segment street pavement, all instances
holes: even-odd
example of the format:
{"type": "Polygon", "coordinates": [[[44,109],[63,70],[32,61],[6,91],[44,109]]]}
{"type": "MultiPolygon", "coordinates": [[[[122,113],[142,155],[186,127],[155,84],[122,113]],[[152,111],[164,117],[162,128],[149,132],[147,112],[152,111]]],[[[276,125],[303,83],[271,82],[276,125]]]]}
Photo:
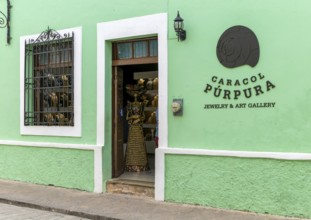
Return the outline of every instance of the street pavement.
{"type": "Polygon", "coordinates": [[[66,215],[54,212],[45,211],[34,209],[12,205],[0,203],[0,220],[84,220],[84,218],[74,216],[66,215]]]}
{"type": "MultiPolygon", "coordinates": [[[[123,195],[105,193],[99,194],[70,189],[32,184],[5,180],[0,180],[0,203],[10,204],[52,212],[51,214],[61,213],[67,215],[72,215],[83,218],[101,220],[114,220],[118,219],[129,220],[303,220],[301,219],[259,214],[248,212],[235,211],[198,206],[172,203],[155,201],[154,199],[142,197],[123,195]]],[[[1,219],[13,219],[5,217],[1,219]]],[[[38,218],[44,220],[49,218],[38,218]]]]}

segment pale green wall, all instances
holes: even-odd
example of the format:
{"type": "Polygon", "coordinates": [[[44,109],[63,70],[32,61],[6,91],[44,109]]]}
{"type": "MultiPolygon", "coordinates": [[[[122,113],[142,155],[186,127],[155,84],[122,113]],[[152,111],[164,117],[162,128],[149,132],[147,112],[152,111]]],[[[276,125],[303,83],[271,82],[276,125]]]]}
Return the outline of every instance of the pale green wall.
{"type": "MultiPolygon", "coordinates": [[[[311,96],[310,53],[311,47],[309,22],[311,18],[310,8],[311,4],[309,0],[289,1],[268,1],[230,0],[226,1],[204,0],[185,1],[169,0],[169,106],[173,98],[184,98],[183,116],[175,118],[169,110],[169,147],[201,149],[258,151],[269,152],[311,152],[311,136],[309,135],[311,127],[311,96]],[[242,25],[254,30],[260,45],[260,59],[256,67],[245,66],[232,69],[225,68],[219,62],[216,55],[216,48],[219,37],[228,27],[242,25]],[[238,101],[227,101],[203,92],[207,83],[211,83],[211,77],[241,79],[252,76],[261,73],[277,87],[266,94],[247,100],[243,97],[238,101]],[[276,102],[276,107],[269,109],[230,109],[204,110],[204,104],[230,104],[231,103],[276,102]],[[188,39],[178,43],[172,25],[178,9],[184,21],[188,39]]],[[[244,159],[220,157],[167,155],[165,161],[165,200],[204,205],[229,209],[246,210],[264,213],[283,215],[311,217],[310,185],[311,181],[309,161],[288,161],[265,159],[244,159]]],[[[241,86],[243,90],[249,87],[241,86]]]]}
{"type": "Polygon", "coordinates": [[[89,191],[93,191],[94,185],[94,166],[93,151],[86,151],[66,149],[38,148],[12,146],[0,146],[0,179],[9,179],[47,185],[51,184],[57,186],[75,188],[89,191]]]}
{"type": "Polygon", "coordinates": [[[266,213],[287,216],[294,216],[311,218],[311,193],[310,189],[311,179],[311,161],[291,161],[264,159],[233,158],[227,157],[192,156],[180,155],[167,155],[165,159],[166,170],[165,175],[166,179],[165,184],[165,197],[167,201],[173,201],[183,203],[200,204],[227,209],[243,210],[262,213],[266,213]]]}
{"type": "Polygon", "coordinates": [[[310,80],[311,82],[310,65],[311,57],[309,51],[311,50],[309,21],[311,20],[310,5],[310,0],[288,1],[277,0],[273,1],[266,0],[260,1],[238,0],[221,1],[209,0],[204,1],[196,0],[190,2],[186,1],[171,0],[169,10],[170,27],[178,9],[184,19],[187,38],[184,42],[177,42],[173,29],[169,28],[169,102],[174,98],[184,98],[184,115],[180,117],[173,117],[169,111],[169,146],[181,148],[201,148],[231,150],[275,151],[296,152],[311,152],[309,131],[311,127],[311,119],[310,115],[311,105],[310,80]],[[219,62],[216,55],[216,48],[219,37],[228,28],[236,25],[244,25],[253,30],[257,36],[260,46],[260,57],[259,62],[255,68],[247,66],[230,69],[222,66],[219,62]],[[227,101],[203,92],[207,83],[211,83],[211,77],[215,75],[222,78],[242,79],[259,73],[264,74],[266,78],[275,84],[276,88],[258,97],[253,97],[249,100],[242,98],[238,101],[227,101]],[[272,109],[229,109],[207,110],[203,109],[205,104],[221,104],[240,103],[242,102],[276,102],[276,107],[272,109]]]}

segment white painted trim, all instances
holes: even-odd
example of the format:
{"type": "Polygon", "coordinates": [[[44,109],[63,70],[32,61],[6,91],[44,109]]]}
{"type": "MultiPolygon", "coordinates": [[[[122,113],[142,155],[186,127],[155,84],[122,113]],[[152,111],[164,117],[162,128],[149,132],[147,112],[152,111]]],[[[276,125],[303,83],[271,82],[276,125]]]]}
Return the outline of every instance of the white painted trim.
{"type": "Polygon", "coordinates": [[[162,201],[164,201],[165,183],[165,153],[164,155],[165,150],[164,148],[162,149],[158,148],[156,149],[155,160],[156,167],[155,172],[155,200],[162,201]]]}
{"type": "Polygon", "coordinates": [[[167,112],[168,88],[167,84],[168,78],[167,33],[167,13],[160,13],[162,14],[157,14],[120,20],[100,23],[97,24],[97,145],[104,145],[105,117],[105,92],[110,92],[105,90],[105,79],[106,71],[109,67],[106,66],[105,60],[106,42],[109,41],[132,37],[136,37],[150,35],[158,35],[158,55],[159,87],[159,116],[160,120],[159,127],[159,148],[166,148],[168,141],[168,117],[167,112]]]}
{"type": "Polygon", "coordinates": [[[103,189],[103,176],[102,171],[103,173],[102,166],[102,147],[97,147],[99,148],[94,149],[94,192],[97,193],[102,193],[103,189]]]}
{"type": "Polygon", "coordinates": [[[97,125],[97,136],[96,134],[97,140],[97,144],[104,146],[105,128],[105,66],[106,68],[105,61],[106,61],[105,56],[105,39],[103,39],[103,37],[105,33],[105,29],[100,26],[102,25],[97,24],[97,121],[96,119],[97,125]]]}
{"type": "Polygon", "coordinates": [[[216,156],[229,157],[250,158],[258,158],[269,159],[290,160],[311,160],[311,153],[296,153],[274,152],[269,152],[247,151],[240,151],[218,150],[209,150],[199,149],[177,148],[168,148],[166,149],[158,149],[161,151],[165,154],[191,155],[208,156],[216,156]]]}
{"type": "Polygon", "coordinates": [[[19,141],[1,140],[0,141],[0,145],[14,146],[29,147],[49,148],[55,148],[70,149],[89,150],[95,150],[100,149],[103,147],[98,145],[79,144],[66,144],[62,143],[44,142],[33,142],[19,141]]]}
{"type": "Polygon", "coordinates": [[[59,34],[72,33],[72,31],[75,35],[74,44],[74,92],[75,96],[74,105],[74,115],[75,113],[74,122],[74,126],[70,127],[50,126],[25,126],[24,123],[24,73],[25,61],[24,63],[25,55],[25,43],[29,39],[36,39],[39,35],[39,34],[20,37],[20,133],[23,135],[35,135],[58,136],[64,136],[81,137],[81,124],[82,122],[81,117],[82,101],[81,97],[82,79],[82,27],[75,27],[77,28],[72,28],[58,31],[59,34]]]}
{"type": "MultiPolygon", "coordinates": [[[[97,24],[97,144],[104,146],[105,140],[104,141],[105,125],[105,92],[111,93],[109,91],[105,91],[105,81],[106,71],[109,67],[106,66],[106,60],[105,56],[106,50],[106,42],[119,39],[126,38],[153,35],[157,35],[158,39],[158,57],[159,91],[159,101],[158,112],[160,120],[159,121],[159,148],[167,148],[168,142],[168,114],[167,110],[168,106],[168,51],[167,38],[168,40],[167,31],[167,13],[160,13],[162,14],[157,14],[120,20],[101,23],[97,24]]],[[[155,187],[155,198],[158,200],[164,200],[164,179],[160,178],[164,175],[164,156],[160,156],[156,154],[156,164],[155,187]]]]}

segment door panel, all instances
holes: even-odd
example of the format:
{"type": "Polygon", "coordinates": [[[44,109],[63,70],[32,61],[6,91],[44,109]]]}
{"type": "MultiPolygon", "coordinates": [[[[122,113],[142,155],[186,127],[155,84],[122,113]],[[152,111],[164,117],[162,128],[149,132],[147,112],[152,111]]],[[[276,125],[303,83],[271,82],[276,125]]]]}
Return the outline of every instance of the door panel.
{"type": "Polygon", "coordinates": [[[123,146],[124,142],[123,131],[124,110],[123,109],[123,72],[122,68],[118,67],[114,67],[113,71],[112,94],[112,103],[113,121],[112,138],[113,142],[112,153],[112,176],[115,178],[119,176],[123,173],[124,169],[124,153],[123,146]]]}

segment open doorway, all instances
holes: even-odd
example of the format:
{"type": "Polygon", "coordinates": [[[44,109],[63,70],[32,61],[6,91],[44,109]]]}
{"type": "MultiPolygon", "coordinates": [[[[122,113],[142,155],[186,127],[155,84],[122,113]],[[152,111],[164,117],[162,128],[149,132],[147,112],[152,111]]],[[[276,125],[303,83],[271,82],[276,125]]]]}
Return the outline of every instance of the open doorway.
{"type": "MultiPolygon", "coordinates": [[[[118,42],[113,43],[112,95],[112,115],[113,119],[112,128],[112,178],[130,179],[140,181],[145,181],[154,182],[155,164],[155,149],[157,146],[157,122],[158,100],[158,75],[157,38],[148,38],[135,40],[118,42]],[[143,104],[142,113],[141,111],[142,121],[140,125],[142,132],[142,136],[148,165],[148,169],[140,170],[129,170],[127,165],[129,155],[127,151],[129,146],[129,132],[131,124],[128,119],[128,111],[129,103],[134,103],[135,97],[127,91],[129,86],[137,87],[141,88],[139,96],[136,98],[138,102],[143,104]]],[[[141,160],[141,156],[136,156],[130,160],[141,160]]]]}

